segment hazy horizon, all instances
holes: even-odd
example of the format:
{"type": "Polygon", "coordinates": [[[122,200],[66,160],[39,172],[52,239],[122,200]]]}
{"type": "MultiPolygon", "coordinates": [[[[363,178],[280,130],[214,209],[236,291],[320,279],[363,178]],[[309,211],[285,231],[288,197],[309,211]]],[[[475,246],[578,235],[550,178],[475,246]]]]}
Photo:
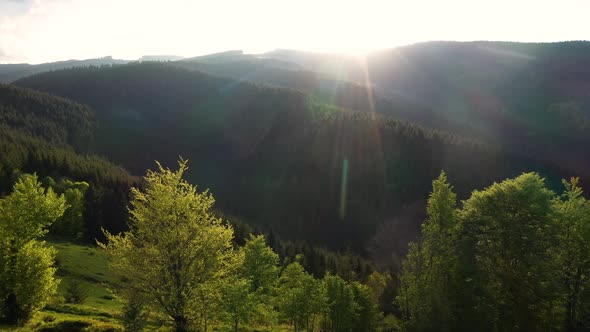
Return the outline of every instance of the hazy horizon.
{"type": "Polygon", "coordinates": [[[112,0],[97,2],[86,0],[0,0],[0,63],[37,63],[76,59],[96,58],[110,55],[119,59],[137,59],[144,55],[176,55],[189,57],[231,50],[242,50],[247,53],[261,53],[277,49],[291,49],[324,53],[363,54],[371,51],[430,41],[479,41],[552,42],[590,39],[584,16],[590,9],[590,3],[579,0],[566,0],[559,3],[540,3],[530,0],[515,2],[506,0],[492,2],[456,0],[442,2],[426,1],[405,2],[376,0],[339,2],[334,0],[286,2],[264,0],[244,1],[199,1],[177,0],[166,1],[112,0]]]}
{"type": "Polygon", "coordinates": [[[466,41],[444,40],[430,40],[381,48],[357,54],[353,54],[342,52],[319,51],[309,50],[305,50],[290,48],[274,48],[260,52],[247,52],[241,49],[231,48],[217,51],[198,54],[176,54],[170,53],[148,54],[144,54],[131,58],[127,58],[114,56],[107,51],[104,55],[100,55],[93,57],[66,58],[56,59],[50,61],[32,62],[14,61],[10,62],[0,61],[0,65],[5,64],[29,64],[34,65],[46,63],[69,61],[79,61],[104,58],[110,57],[114,60],[124,60],[135,61],[140,60],[144,57],[178,57],[181,59],[218,54],[229,52],[242,52],[245,54],[258,55],[262,55],[268,52],[283,50],[292,51],[299,51],[309,53],[355,57],[362,57],[373,52],[377,52],[381,51],[427,43],[481,43],[505,43],[542,44],[577,42],[590,42],[590,40],[563,40],[535,42],[525,41],[495,40],[470,40],[466,41]]]}

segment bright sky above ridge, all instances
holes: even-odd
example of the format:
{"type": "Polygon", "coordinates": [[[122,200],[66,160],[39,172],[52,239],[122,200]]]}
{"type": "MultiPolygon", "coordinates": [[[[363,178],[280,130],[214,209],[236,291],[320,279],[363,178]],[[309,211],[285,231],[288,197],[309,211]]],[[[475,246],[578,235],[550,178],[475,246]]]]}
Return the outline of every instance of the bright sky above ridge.
{"type": "Polygon", "coordinates": [[[170,54],[192,56],[233,49],[241,49],[252,54],[279,48],[297,49],[310,51],[360,54],[373,50],[432,40],[470,40],[541,41],[590,40],[590,27],[587,16],[590,11],[590,0],[500,0],[488,1],[466,0],[357,0],[203,0],[199,1],[173,0],[0,0],[0,63],[39,62],[89,58],[111,55],[117,58],[134,59],[144,55],[170,54]]]}

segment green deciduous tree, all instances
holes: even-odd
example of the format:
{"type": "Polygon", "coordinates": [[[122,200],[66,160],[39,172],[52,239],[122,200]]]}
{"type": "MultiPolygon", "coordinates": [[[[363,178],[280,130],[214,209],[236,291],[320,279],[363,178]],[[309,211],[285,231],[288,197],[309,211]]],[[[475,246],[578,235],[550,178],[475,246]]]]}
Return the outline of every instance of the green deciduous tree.
{"type": "Polygon", "coordinates": [[[64,177],[52,186],[56,192],[64,195],[68,207],[62,216],[53,223],[50,228],[51,233],[71,239],[81,239],[85,231],[84,212],[84,196],[89,187],[88,182],[74,182],[64,177]]]}
{"type": "Polygon", "coordinates": [[[367,278],[366,285],[368,288],[376,303],[378,303],[383,295],[387,286],[391,279],[391,275],[387,273],[382,273],[378,271],[373,271],[367,278]]]}
{"type": "Polygon", "coordinates": [[[271,324],[276,318],[272,304],[272,298],[278,279],[278,270],[279,256],[267,245],[264,235],[251,235],[246,240],[245,244],[241,251],[243,259],[241,266],[238,270],[240,278],[248,281],[249,289],[247,302],[252,311],[248,317],[260,324],[271,324]]]}
{"type": "Polygon", "coordinates": [[[212,320],[216,319],[220,316],[221,290],[225,282],[224,278],[219,278],[206,281],[197,287],[195,291],[196,295],[196,303],[197,321],[195,325],[205,332],[208,331],[212,320]]]}
{"type": "Polygon", "coordinates": [[[516,178],[503,181],[473,192],[460,211],[454,209],[455,198],[443,175],[436,180],[428,204],[428,218],[422,228],[422,242],[411,243],[400,277],[401,283],[397,302],[405,320],[403,326],[406,330],[427,331],[457,330],[470,331],[547,331],[560,330],[577,331],[587,329],[590,325],[590,227],[590,202],[585,198],[576,178],[564,182],[565,190],[561,196],[557,196],[545,186],[545,180],[535,173],[524,173],[516,178]]]}
{"type": "Polygon", "coordinates": [[[191,185],[182,178],[183,174],[187,169],[187,161],[179,161],[179,170],[173,171],[158,164],[158,170],[146,172],[144,190],[133,189],[130,207],[130,230],[119,235],[112,235],[105,231],[108,242],[100,245],[111,255],[113,268],[128,276],[135,286],[158,309],[172,320],[176,331],[187,331],[199,316],[199,298],[200,290],[211,282],[225,278],[235,266],[235,256],[232,246],[233,230],[210,212],[215,200],[209,192],[198,192],[195,186],[191,185]]]}
{"type": "Polygon", "coordinates": [[[278,276],[278,269],[279,257],[271,248],[267,246],[263,235],[251,235],[246,241],[246,243],[243,249],[244,257],[241,273],[244,277],[250,280],[252,290],[256,292],[267,293],[275,286],[278,276]]]}
{"type": "Polygon", "coordinates": [[[46,234],[48,226],[63,214],[66,207],[64,196],[59,196],[50,189],[45,190],[38,181],[37,176],[25,174],[18,179],[11,194],[0,201],[0,294],[1,306],[0,317],[10,323],[21,323],[27,321],[33,314],[44,306],[49,297],[56,293],[58,281],[53,277],[57,269],[53,268],[55,253],[55,249],[46,247],[44,243],[36,240],[46,234]]]}
{"type": "Polygon", "coordinates": [[[338,276],[326,275],[323,281],[326,292],[327,300],[328,317],[326,329],[330,331],[339,332],[353,331],[353,328],[356,326],[359,315],[359,307],[355,300],[355,296],[353,288],[344,280],[338,276]]]}
{"type": "Polygon", "coordinates": [[[590,202],[584,198],[582,188],[578,186],[579,178],[572,178],[569,182],[564,180],[565,190],[561,197],[555,199],[557,216],[559,244],[554,252],[556,261],[556,268],[560,273],[563,284],[563,305],[565,313],[565,325],[568,330],[588,329],[590,324],[590,202]]]}
{"type": "Polygon", "coordinates": [[[476,325],[471,327],[480,330],[507,331],[535,331],[546,330],[559,325],[559,314],[555,311],[557,274],[555,269],[551,266],[551,248],[555,247],[557,230],[555,226],[552,202],[554,194],[545,187],[544,179],[534,173],[527,173],[515,178],[496,183],[482,191],[474,191],[469,199],[465,201],[462,213],[461,268],[461,279],[465,281],[460,291],[469,296],[466,307],[474,308],[474,312],[463,312],[463,316],[473,320],[476,325]]]}
{"type": "Polygon", "coordinates": [[[223,314],[232,325],[234,327],[234,331],[238,332],[239,324],[248,321],[256,307],[256,301],[255,294],[251,292],[251,285],[250,280],[233,277],[235,278],[229,278],[225,284],[223,285],[221,303],[223,314]]]}
{"type": "Polygon", "coordinates": [[[351,285],[354,296],[354,300],[357,306],[356,319],[352,330],[356,332],[370,332],[376,330],[378,321],[381,315],[380,314],[377,300],[369,287],[358,282],[352,282],[351,285]]]}
{"type": "Polygon", "coordinates": [[[326,303],[326,297],[321,282],[317,280],[307,273],[299,263],[295,262],[290,264],[283,270],[279,279],[278,298],[278,305],[280,314],[290,323],[293,324],[295,331],[299,331],[304,328],[308,330],[313,330],[316,323],[316,319],[324,310],[326,303]]]}

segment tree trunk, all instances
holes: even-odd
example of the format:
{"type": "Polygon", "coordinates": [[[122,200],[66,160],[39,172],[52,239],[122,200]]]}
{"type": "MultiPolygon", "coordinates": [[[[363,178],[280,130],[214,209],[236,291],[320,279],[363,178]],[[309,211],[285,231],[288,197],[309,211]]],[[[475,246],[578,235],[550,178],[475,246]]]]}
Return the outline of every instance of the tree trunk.
{"type": "Polygon", "coordinates": [[[577,304],[581,286],[582,270],[578,267],[574,281],[573,292],[570,301],[569,323],[568,329],[573,331],[577,329],[577,315],[578,317],[577,310],[577,304]]]}
{"type": "Polygon", "coordinates": [[[239,321],[236,319],[234,323],[234,331],[237,332],[238,332],[239,321]]]}
{"type": "MultiPolygon", "coordinates": [[[[18,323],[23,317],[20,317],[21,315],[18,305],[16,294],[11,292],[4,300],[5,319],[7,323],[14,325],[18,323]]],[[[15,280],[17,280],[16,274],[17,256],[18,250],[16,247],[16,242],[13,238],[10,242],[10,248],[9,273],[9,278],[8,283],[11,287],[15,287],[15,280]]],[[[10,289],[9,291],[14,291],[14,289],[10,289]]]]}
{"type": "Polygon", "coordinates": [[[5,319],[8,324],[14,325],[18,323],[19,317],[18,312],[18,308],[16,296],[15,294],[9,294],[7,298],[4,301],[4,306],[6,315],[5,319]]]}
{"type": "Polygon", "coordinates": [[[175,318],[174,316],[174,321],[175,331],[178,332],[188,332],[188,320],[183,316],[176,316],[175,318]]]}

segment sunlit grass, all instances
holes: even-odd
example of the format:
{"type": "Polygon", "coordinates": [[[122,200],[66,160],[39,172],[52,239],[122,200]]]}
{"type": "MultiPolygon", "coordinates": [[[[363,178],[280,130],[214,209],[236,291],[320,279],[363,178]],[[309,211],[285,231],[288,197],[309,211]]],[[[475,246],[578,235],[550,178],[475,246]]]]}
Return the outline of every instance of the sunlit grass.
{"type": "MultiPolygon", "coordinates": [[[[24,326],[19,327],[0,325],[0,331],[22,332],[29,331],[78,331],[111,332],[124,331],[121,321],[121,314],[124,303],[112,290],[125,284],[110,272],[106,255],[99,248],[62,242],[47,243],[57,249],[58,276],[61,280],[58,290],[58,295],[40,312],[24,326]],[[87,297],[83,304],[65,304],[64,299],[68,283],[74,281],[79,282],[83,288],[87,290],[87,297]]],[[[155,319],[157,315],[154,314],[145,331],[172,331],[172,327],[166,326],[164,319],[155,319]]],[[[241,326],[239,331],[273,331],[280,332],[293,330],[288,326],[282,326],[271,327],[253,327],[241,326]]],[[[211,331],[233,331],[233,327],[222,325],[213,325],[211,331]]]]}
{"type": "Polygon", "coordinates": [[[65,295],[68,284],[74,280],[78,281],[87,292],[87,298],[83,305],[93,308],[99,308],[104,311],[118,312],[122,309],[123,303],[111,290],[115,287],[120,286],[121,281],[114,277],[109,271],[108,262],[104,253],[97,248],[65,243],[54,243],[54,247],[58,250],[57,258],[58,266],[58,275],[62,280],[58,288],[58,292],[61,297],[65,295]]]}

